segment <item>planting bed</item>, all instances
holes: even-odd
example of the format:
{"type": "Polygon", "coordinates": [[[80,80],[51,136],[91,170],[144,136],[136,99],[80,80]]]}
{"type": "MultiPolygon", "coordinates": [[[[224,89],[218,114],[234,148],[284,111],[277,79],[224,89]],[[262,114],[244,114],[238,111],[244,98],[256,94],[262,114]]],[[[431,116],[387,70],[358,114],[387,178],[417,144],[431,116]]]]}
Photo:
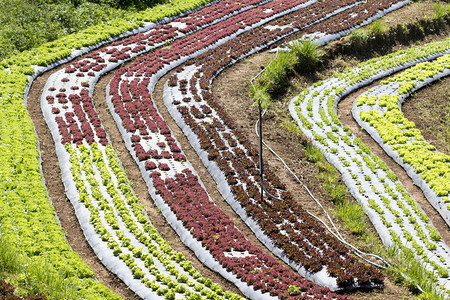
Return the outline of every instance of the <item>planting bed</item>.
{"type": "Polygon", "coordinates": [[[449,193],[450,187],[450,156],[437,152],[435,147],[426,142],[420,132],[413,123],[407,120],[401,112],[400,108],[404,100],[412,93],[436,80],[449,75],[449,55],[445,55],[435,60],[419,64],[389,79],[382,81],[382,85],[377,86],[360,96],[354,104],[352,112],[356,120],[366,131],[370,132],[372,136],[397,163],[401,164],[417,185],[421,187],[427,197],[446,222],[450,225],[450,205],[445,203],[450,203],[449,193]]]}
{"type": "MultiPolygon", "coordinates": [[[[378,78],[382,78],[391,73],[405,68],[422,61],[432,59],[448,53],[449,39],[445,41],[431,44],[371,60],[341,74],[336,74],[333,78],[319,82],[302,93],[291,102],[290,109],[292,115],[297,121],[303,132],[314,141],[316,145],[324,151],[328,160],[336,166],[342,174],[345,182],[349,186],[354,197],[361,202],[386,245],[390,245],[394,242],[413,249],[440,278],[440,283],[448,289],[449,285],[448,275],[449,269],[449,247],[443,241],[427,217],[389,169],[379,158],[372,154],[370,149],[357,138],[346,128],[341,125],[335,113],[336,103],[344,96],[354,90],[378,78]]],[[[355,106],[364,102],[376,99],[362,96],[355,106]]],[[[395,105],[389,104],[392,109],[395,105]]]]}

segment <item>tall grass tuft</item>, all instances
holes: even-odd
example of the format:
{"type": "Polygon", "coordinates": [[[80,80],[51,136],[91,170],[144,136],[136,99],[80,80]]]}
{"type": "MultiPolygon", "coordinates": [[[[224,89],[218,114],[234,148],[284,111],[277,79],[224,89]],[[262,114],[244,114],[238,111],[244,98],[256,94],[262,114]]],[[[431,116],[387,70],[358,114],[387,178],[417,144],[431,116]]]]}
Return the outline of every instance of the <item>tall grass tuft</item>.
{"type": "Polygon", "coordinates": [[[310,144],[308,144],[305,149],[305,153],[308,161],[311,162],[315,163],[320,161],[322,159],[323,155],[319,149],[310,144]]]}
{"type": "Polygon", "coordinates": [[[443,5],[443,4],[439,2],[435,2],[433,5],[433,11],[434,9],[433,18],[435,19],[439,19],[445,16],[450,10],[450,6],[446,5],[443,5]]]}
{"type": "Polygon", "coordinates": [[[372,31],[374,35],[381,35],[387,30],[385,25],[383,21],[380,19],[376,19],[376,20],[372,22],[370,26],[370,30],[372,31]]]}
{"type": "Polygon", "coordinates": [[[5,273],[16,273],[23,269],[23,259],[22,257],[9,241],[9,240],[4,234],[0,232],[0,272],[5,273]]]}
{"type": "Polygon", "coordinates": [[[261,78],[261,83],[264,87],[266,92],[272,96],[276,96],[276,94],[282,90],[288,83],[288,74],[292,71],[294,66],[298,62],[295,56],[288,52],[279,52],[274,60],[270,64],[264,72],[261,78]]]}
{"type": "Polygon", "coordinates": [[[261,84],[257,84],[254,86],[252,86],[250,92],[252,97],[256,99],[256,100],[254,104],[257,105],[260,103],[263,108],[266,108],[271,104],[272,100],[268,94],[267,93],[267,86],[265,86],[261,84]]]}
{"type": "Polygon", "coordinates": [[[298,62],[296,68],[299,72],[304,73],[313,72],[319,65],[323,63],[324,58],[324,54],[320,51],[320,45],[316,42],[309,39],[305,39],[307,40],[295,41],[289,47],[296,57],[298,62]]]}
{"type": "Polygon", "coordinates": [[[327,186],[326,186],[328,193],[329,193],[331,202],[337,205],[343,203],[348,194],[347,190],[349,189],[344,185],[340,184],[336,182],[333,182],[333,183],[327,186]]]}
{"type": "Polygon", "coordinates": [[[367,233],[368,229],[366,225],[366,222],[362,221],[366,217],[362,207],[360,203],[351,201],[343,201],[337,205],[335,211],[337,216],[354,235],[361,236],[367,233]]]}

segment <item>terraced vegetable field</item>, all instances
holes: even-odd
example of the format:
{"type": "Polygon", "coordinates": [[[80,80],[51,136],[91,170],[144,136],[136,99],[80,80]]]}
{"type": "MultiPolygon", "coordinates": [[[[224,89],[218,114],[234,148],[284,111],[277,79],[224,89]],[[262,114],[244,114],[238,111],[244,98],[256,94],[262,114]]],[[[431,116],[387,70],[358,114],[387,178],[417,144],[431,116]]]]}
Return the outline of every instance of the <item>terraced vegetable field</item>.
{"type": "MultiPolygon", "coordinates": [[[[16,249],[33,261],[48,260],[54,273],[78,287],[79,297],[87,299],[120,298],[97,281],[93,272],[68,245],[50,202],[56,190],[46,191],[45,181],[66,194],[85,240],[78,252],[93,251],[98,260],[90,264],[97,271],[110,272],[123,282],[118,289],[113,282],[105,284],[125,298],[162,299],[307,299],[348,299],[349,291],[383,289],[386,282],[384,272],[358,258],[349,246],[332,234],[297,201],[297,190],[291,190],[269,165],[264,166],[265,189],[271,196],[261,197],[258,151],[232,115],[216,99],[212,83],[223,70],[250,55],[286,40],[291,36],[321,32],[320,43],[332,41],[408,3],[400,0],[364,1],[247,0],[239,2],[223,0],[208,3],[201,1],[186,2],[184,9],[192,9],[178,16],[181,7],[157,8],[146,15],[136,15],[136,20],[105,28],[111,39],[95,44],[106,37],[100,32],[84,32],[81,44],[66,46],[62,41],[1,61],[1,108],[2,212],[0,230],[16,249]],[[109,72],[104,99],[94,97],[100,78],[109,72]],[[53,157],[53,171],[40,168],[40,149],[46,167],[48,156],[53,157]],[[39,89],[33,88],[28,101],[32,80],[44,72],[39,89]],[[48,136],[41,148],[26,107],[30,110],[38,136],[48,136]],[[132,159],[133,175],[140,184],[136,185],[128,178],[132,167],[121,152],[132,159]],[[154,90],[162,83],[165,87],[161,93],[154,90]],[[106,109],[113,118],[107,122],[106,109]],[[135,30],[117,35],[138,26],[135,30]]],[[[290,113],[302,131],[338,169],[355,199],[360,202],[386,247],[412,248],[414,253],[439,280],[444,289],[450,290],[449,272],[450,254],[448,243],[390,169],[339,121],[335,111],[339,98],[376,79],[428,60],[384,82],[356,100],[353,113],[362,126],[405,168],[448,224],[449,158],[424,141],[415,126],[402,116],[398,103],[423,84],[447,75],[450,40],[446,39],[371,60],[313,85],[290,102],[290,113]]],[[[57,210],[68,206],[55,202],[57,210]]],[[[62,219],[62,227],[74,226],[62,219]]]]}

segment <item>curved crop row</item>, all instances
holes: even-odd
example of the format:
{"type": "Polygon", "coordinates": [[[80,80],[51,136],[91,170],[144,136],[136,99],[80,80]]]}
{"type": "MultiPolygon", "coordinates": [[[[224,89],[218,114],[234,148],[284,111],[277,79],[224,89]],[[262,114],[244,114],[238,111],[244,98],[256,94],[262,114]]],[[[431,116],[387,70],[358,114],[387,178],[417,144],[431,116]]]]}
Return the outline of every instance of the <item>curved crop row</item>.
{"type": "MultiPolygon", "coordinates": [[[[153,186],[160,195],[153,195],[156,199],[161,198],[162,202],[168,204],[176,214],[177,218],[182,221],[185,228],[190,228],[191,220],[199,222],[204,218],[207,225],[212,218],[225,218],[225,215],[200,198],[196,201],[200,207],[212,207],[201,211],[199,215],[194,216],[190,213],[183,211],[190,206],[174,206],[171,199],[176,194],[179,201],[183,201],[183,194],[188,192],[188,186],[180,185],[181,190],[169,191],[174,188],[169,188],[173,179],[180,175],[180,170],[184,167],[178,167],[176,155],[179,148],[174,146],[173,140],[168,141],[170,134],[153,105],[147,87],[155,83],[160,74],[166,72],[169,64],[184,59],[175,54],[187,55],[186,51],[197,51],[182,47],[187,44],[196,45],[189,40],[196,41],[199,37],[195,34],[183,40],[177,41],[172,44],[170,49],[165,49],[151,53],[143,59],[139,58],[132,64],[120,71],[111,82],[110,87],[110,109],[115,117],[130,150],[135,157],[140,166],[145,179],[150,175],[151,180],[147,182],[150,190],[153,186]],[[166,64],[160,62],[161,52],[165,53],[166,64]],[[140,74],[153,75],[153,77],[140,78],[140,74]],[[210,213],[213,208],[216,213],[210,213]],[[158,172],[152,171],[158,168],[158,172]]],[[[213,245],[228,235],[221,227],[222,220],[213,227],[216,232],[224,232],[216,235],[218,239],[211,244],[211,236],[208,232],[202,233],[207,227],[202,229],[194,227],[193,234],[196,239],[201,241],[208,238],[204,243],[218,261],[228,269],[239,276],[242,271],[245,281],[252,283],[254,275],[249,274],[247,270],[237,270],[237,266],[229,265],[225,259],[223,261],[221,252],[229,252],[229,246],[224,248],[224,244],[213,247],[213,245]]],[[[284,9],[274,2],[263,5],[258,9],[242,16],[246,18],[238,22],[231,20],[229,24],[242,24],[244,28],[251,24],[260,22],[258,10],[269,17],[284,9]]],[[[242,242],[239,251],[254,252],[248,242],[242,242]]],[[[287,282],[283,279],[279,288],[270,290],[276,295],[287,291],[281,287],[287,282]]],[[[235,30],[239,30],[238,26],[231,27],[225,24],[228,32],[227,36],[235,30]]],[[[266,259],[259,254],[255,258],[258,265],[266,259]]],[[[220,39],[216,30],[211,30],[217,34],[208,41],[213,42],[220,39]]],[[[262,291],[269,291],[268,287],[263,285],[262,291]]],[[[253,283],[253,287],[262,288],[257,284],[253,283]]],[[[264,270],[260,275],[267,276],[264,270]]],[[[277,273],[270,275],[277,277],[277,273]]],[[[293,275],[296,279],[299,275],[293,275]]]]}
{"type": "Polygon", "coordinates": [[[350,188],[353,195],[363,206],[386,246],[391,246],[394,242],[402,247],[412,248],[421,259],[441,278],[440,282],[448,289],[450,285],[449,274],[449,247],[444,243],[429,219],[414,200],[406,191],[393,172],[377,156],[372,154],[370,149],[351,133],[348,128],[342,126],[335,112],[337,103],[342,97],[364,85],[395,72],[413,65],[423,60],[428,60],[441,56],[449,51],[450,39],[447,40],[401,51],[382,57],[370,60],[360,64],[356,67],[335,75],[330,79],[318,82],[304,91],[290,102],[290,112],[302,130],[326,155],[327,159],[335,165],[342,174],[345,182],[350,188]]]}
{"type": "MultiPolygon", "coordinates": [[[[192,50],[182,47],[187,44],[191,45],[190,40],[198,39],[195,33],[193,36],[173,43],[170,49],[163,49],[147,55],[143,59],[139,58],[134,63],[120,71],[110,83],[112,98],[111,97],[112,106],[111,111],[119,115],[117,123],[121,124],[123,134],[130,150],[135,156],[137,161],[148,161],[162,156],[162,153],[155,153],[148,141],[142,140],[140,135],[146,136],[149,132],[157,129],[157,122],[150,121],[143,109],[147,110],[148,92],[145,86],[154,84],[160,73],[165,73],[168,68],[173,67],[172,61],[184,60],[178,57],[192,50]],[[139,78],[142,74],[148,75],[155,74],[153,77],[143,79],[139,78]],[[161,62],[160,57],[163,56],[167,63],[161,62]]],[[[337,270],[331,273],[336,274],[341,278],[340,285],[354,285],[354,279],[347,277],[344,278],[340,273],[345,273],[345,268],[338,266],[337,270]]],[[[274,30],[271,36],[265,35],[259,35],[260,42],[270,42],[275,37],[280,36],[280,30],[274,30]]],[[[375,277],[364,275],[361,273],[361,277],[358,283],[363,285],[373,280],[378,281],[375,277]]],[[[310,258],[311,262],[307,268],[316,272],[322,269],[321,263],[317,266],[310,258]]],[[[148,163],[145,167],[149,170],[156,168],[158,163],[148,163]]],[[[327,6],[322,3],[315,8],[326,17],[327,12],[322,12],[319,8],[323,8],[327,6]]],[[[274,13],[268,4],[263,6],[266,13],[274,13]]],[[[173,167],[164,165],[165,171],[169,171],[173,167]]],[[[310,252],[312,248],[306,242],[305,247],[308,246],[310,251],[305,250],[304,253],[310,252]]],[[[223,57],[229,57],[236,54],[232,53],[223,57]]],[[[156,113],[152,107],[150,114],[156,113]]],[[[231,28],[226,28],[229,32],[233,30],[232,26],[231,28]]],[[[211,41],[218,40],[218,37],[214,37],[211,41]]],[[[368,7],[364,7],[359,10],[364,11],[368,7]]],[[[347,264],[352,264],[352,260],[348,260],[347,264]]],[[[254,18],[249,12],[248,17],[254,18]]],[[[321,233],[314,236],[318,237],[322,235],[321,233]]],[[[362,268],[359,272],[366,272],[362,268]]],[[[230,24],[235,24],[238,22],[230,22],[230,24]]],[[[316,19],[321,19],[320,14],[316,19]]],[[[260,213],[265,213],[263,208],[260,213]]],[[[308,220],[308,218],[302,217],[302,219],[308,220]]],[[[310,254],[306,254],[308,258],[310,254]]],[[[168,156],[170,159],[170,152],[168,156]]]]}
{"type": "Polygon", "coordinates": [[[450,203],[449,197],[450,187],[450,156],[438,152],[435,147],[426,142],[420,132],[415,126],[413,122],[408,121],[401,112],[400,107],[404,100],[413,92],[431,82],[449,74],[450,70],[450,55],[445,55],[433,61],[418,64],[397,75],[382,81],[382,85],[373,88],[359,97],[354,104],[352,112],[360,126],[366,129],[391,157],[403,166],[416,183],[420,186],[431,203],[439,212],[450,226],[450,204],[445,205],[446,202],[450,203]]]}

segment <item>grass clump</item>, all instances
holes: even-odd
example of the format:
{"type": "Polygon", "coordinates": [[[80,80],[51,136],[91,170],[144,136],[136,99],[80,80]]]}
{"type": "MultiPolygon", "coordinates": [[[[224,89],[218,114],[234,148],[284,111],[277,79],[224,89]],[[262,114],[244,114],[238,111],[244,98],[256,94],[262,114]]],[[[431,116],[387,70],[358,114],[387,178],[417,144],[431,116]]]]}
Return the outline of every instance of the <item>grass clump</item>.
{"type": "Polygon", "coordinates": [[[433,18],[435,19],[439,19],[443,17],[448,13],[450,12],[450,6],[448,5],[443,5],[443,4],[439,2],[435,2],[433,5],[433,18]]]}
{"type": "Polygon", "coordinates": [[[369,29],[370,27],[370,31],[375,35],[381,35],[387,31],[386,27],[384,23],[381,19],[377,19],[371,23],[369,29]]]}
{"type": "Polygon", "coordinates": [[[324,158],[322,152],[316,147],[310,144],[307,144],[305,149],[305,153],[308,161],[314,163],[318,162],[325,159],[324,158]]]}
{"type": "Polygon", "coordinates": [[[260,79],[259,83],[262,90],[272,96],[276,97],[278,93],[282,91],[288,84],[288,76],[290,72],[292,72],[294,65],[298,62],[295,56],[288,52],[279,52],[275,58],[271,62],[266,69],[260,79]]]}
{"type": "Polygon", "coordinates": [[[366,42],[369,38],[369,35],[367,31],[363,29],[357,29],[353,31],[352,31],[349,37],[350,38],[350,42],[356,44],[362,44],[366,42]]]}
{"type": "Polygon", "coordinates": [[[335,212],[339,220],[341,220],[345,225],[345,227],[349,229],[351,233],[358,236],[362,236],[368,233],[368,229],[366,224],[363,220],[365,219],[365,215],[361,204],[353,201],[349,201],[345,200],[340,203],[338,203],[335,209],[335,212]]]}
{"type": "Polygon", "coordinates": [[[322,64],[324,60],[324,55],[322,51],[321,53],[320,46],[318,43],[314,41],[309,39],[304,39],[306,40],[301,40],[293,41],[289,47],[295,56],[297,60],[296,70],[302,73],[309,73],[315,71],[316,68],[322,64]]]}

